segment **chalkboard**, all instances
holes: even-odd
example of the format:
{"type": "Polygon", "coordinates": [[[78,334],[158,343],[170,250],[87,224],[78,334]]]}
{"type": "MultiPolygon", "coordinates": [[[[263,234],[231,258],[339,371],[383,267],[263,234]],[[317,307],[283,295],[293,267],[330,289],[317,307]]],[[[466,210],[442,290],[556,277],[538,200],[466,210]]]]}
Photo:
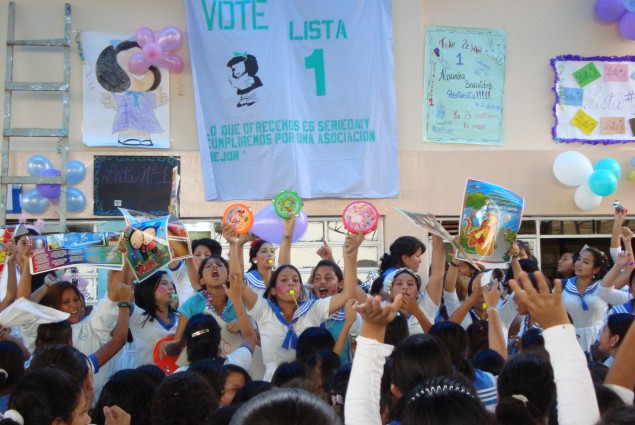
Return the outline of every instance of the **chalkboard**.
{"type": "Polygon", "coordinates": [[[180,157],[163,156],[94,156],[94,215],[101,216],[120,216],[119,207],[146,212],[153,215],[167,215],[172,187],[172,168],[180,166],[180,157]]]}

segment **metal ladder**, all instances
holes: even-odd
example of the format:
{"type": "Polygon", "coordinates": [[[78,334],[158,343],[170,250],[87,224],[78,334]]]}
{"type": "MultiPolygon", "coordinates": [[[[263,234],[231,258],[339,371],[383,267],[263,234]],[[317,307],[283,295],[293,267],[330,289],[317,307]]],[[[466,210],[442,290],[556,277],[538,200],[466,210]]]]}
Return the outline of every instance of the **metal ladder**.
{"type": "Polygon", "coordinates": [[[0,174],[0,225],[6,225],[7,190],[10,184],[60,184],[61,189],[58,210],[60,228],[56,229],[50,225],[46,229],[66,232],[66,203],[67,181],[69,112],[70,88],[71,26],[71,8],[69,3],[65,4],[65,16],[64,37],[57,39],[29,40],[15,40],[15,2],[9,2],[6,65],[4,115],[2,147],[2,164],[0,174]],[[9,176],[10,143],[12,137],[31,138],[57,138],[57,144],[56,149],[61,158],[59,164],[60,176],[47,177],[31,176],[9,176]],[[60,92],[62,96],[62,123],[61,128],[15,128],[11,126],[12,92],[43,92],[60,92]],[[13,73],[14,46],[43,47],[48,47],[62,50],[64,57],[64,82],[13,82],[13,73]]]}

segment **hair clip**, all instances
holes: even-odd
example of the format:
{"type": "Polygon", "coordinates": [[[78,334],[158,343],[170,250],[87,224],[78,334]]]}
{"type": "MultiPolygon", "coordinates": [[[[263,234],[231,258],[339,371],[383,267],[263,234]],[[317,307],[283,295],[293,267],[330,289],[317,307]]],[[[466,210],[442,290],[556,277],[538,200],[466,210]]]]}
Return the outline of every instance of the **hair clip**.
{"type": "Polygon", "coordinates": [[[442,385],[431,386],[423,388],[418,392],[411,397],[408,403],[409,404],[417,400],[422,397],[426,397],[435,395],[443,393],[462,393],[474,398],[474,395],[463,386],[452,384],[449,385],[446,384],[442,385]]]}
{"type": "Polygon", "coordinates": [[[5,379],[8,379],[8,373],[5,369],[1,369],[0,367],[0,375],[4,375],[5,379]]]}
{"type": "Polygon", "coordinates": [[[344,405],[344,399],[342,395],[340,394],[333,394],[335,395],[331,395],[331,398],[332,406],[343,405],[344,405]]]}
{"type": "Polygon", "coordinates": [[[201,335],[208,333],[209,333],[209,329],[202,329],[197,331],[196,331],[191,334],[191,337],[194,338],[201,335]]]}
{"type": "Polygon", "coordinates": [[[16,422],[21,425],[24,425],[24,419],[22,415],[17,411],[13,409],[8,409],[3,415],[3,419],[10,419],[16,422]]]}
{"type": "Polygon", "coordinates": [[[512,395],[511,397],[522,402],[526,408],[529,401],[527,397],[521,394],[514,394],[516,395],[512,395]]]}

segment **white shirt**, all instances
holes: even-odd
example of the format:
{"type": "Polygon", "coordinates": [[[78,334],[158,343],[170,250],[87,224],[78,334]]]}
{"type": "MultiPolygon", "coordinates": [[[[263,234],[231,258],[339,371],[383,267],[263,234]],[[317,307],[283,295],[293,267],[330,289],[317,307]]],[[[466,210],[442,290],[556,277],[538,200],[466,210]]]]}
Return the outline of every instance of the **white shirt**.
{"type": "Polygon", "coordinates": [[[346,425],[383,425],[379,410],[380,404],[380,387],[386,359],[393,351],[394,346],[381,343],[375,340],[359,336],[357,340],[357,347],[347,390],[344,411],[346,425]]]}
{"type": "Polygon", "coordinates": [[[181,260],[178,265],[176,269],[171,269],[169,266],[165,269],[168,270],[171,275],[176,288],[176,290],[179,300],[179,304],[181,305],[188,299],[193,296],[196,292],[192,286],[189,276],[185,260],[181,260]]]}
{"type": "MultiPolygon", "coordinates": [[[[242,346],[226,356],[226,359],[223,365],[229,365],[229,364],[238,366],[248,371],[250,367],[252,360],[252,353],[250,349],[246,346],[242,346]]],[[[186,371],[190,368],[190,364],[187,364],[178,368],[175,373],[186,371]]]]}
{"type": "MultiPolygon", "coordinates": [[[[429,321],[433,324],[439,308],[439,305],[435,304],[427,294],[424,294],[418,301],[419,307],[429,321]]],[[[407,321],[410,335],[419,334],[425,333],[424,332],[418,320],[414,315],[410,315],[407,321]]]]}
{"type": "Polygon", "coordinates": [[[164,323],[156,317],[152,322],[150,316],[144,314],[145,310],[133,304],[131,311],[129,321],[129,327],[133,336],[135,349],[134,354],[134,368],[148,364],[154,364],[154,349],[156,344],[159,340],[176,332],[179,317],[175,315],[173,323],[164,323]]]}
{"type": "Polygon", "coordinates": [[[558,421],[560,425],[593,425],[600,419],[600,415],[593,384],[585,355],[577,343],[576,330],[572,325],[559,325],[543,330],[545,346],[550,355],[550,359],[554,372],[554,380],[556,384],[558,408],[558,421]]]}
{"type": "Polygon", "coordinates": [[[603,299],[599,297],[598,293],[600,282],[598,281],[590,285],[585,292],[584,299],[587,309],[584,309],[581,299],[575,284],[577,278],[572,278],[567,281],[562,293],[562,299],[568,313],[570,314],[577,333],[579,337],[579,343],[584,351],[589,351],[590,347],[594,342],[605,320],[608,308],[608,304],[603,299]]]}
{"type": "MultiPolygon", "coordinates": [[[[283,348],[282,345],[287,335],[288,327],[278,319],[268,301],[258,296],[257,301],[249,312],[258,325],[260,333],[263,358],[266,369],[264,379],[266,381],[270,381],[278,365],[282,363],[295,360],[296,354],[296,350],[291,348],[287,349],[283,348]]],[[[329,313],[330,297],[323,299],[315,300],[313,304],[305,314],[299,317],[292,327],[298,337],[306,328],[318,326],[323,322],[328,319],[329,313]]]]}

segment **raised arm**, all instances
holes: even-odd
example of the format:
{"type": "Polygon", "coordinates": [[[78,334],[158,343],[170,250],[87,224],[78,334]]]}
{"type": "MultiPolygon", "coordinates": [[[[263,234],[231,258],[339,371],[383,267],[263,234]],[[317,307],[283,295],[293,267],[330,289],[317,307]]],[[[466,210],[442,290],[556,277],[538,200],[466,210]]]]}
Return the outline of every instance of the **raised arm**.
{"type": "Polygon", "coordinates": [[[461,324],[473,306],[477,304],[480,300],[482,293],[481,283],[482,273],[474,279],[472,287],[472,292],[471,294],[452,315],[448,320],[458,324],[461,324]]]}
{"type": "Polygon", "coordinates": [[[624,221],[626,216],[627,210],[623,208],[615,208],[614,215],[614,219],[611,236],[610,249],[611,255],[614,262],[616,261],[615,255],[621,251],[621,245],[620,238],[624,221]]]}
{"type": "Polygon", "coordinates": [[[432,249],[431,268],[426,295],[438,306],[441,302],[443,287],[443,277],[445,269],[445,252],[443,244],[443,239],[437,235],[432,235],[432,249]]]}
{"type": "Polygon", "coordinates": [[[335,260],[333,256],[332,250],[325,238],[326,237],[322,237],[322,241],[323,245],[316,252],[317,255],[323,260],[328,260],[334,262],[335,262],[335,260]]]}
{"type": "Polygon", "coordinates": [[[284,231],[282,240],[280,245],[280,249],[278,259],[278,263],[281,265],[286,265],[291,264],[291,249],[293,233],[295,229],[296,217],[292,216],[291,218],[287,219],[283,219],[284,225],[284,231]]]}
{"type": "MultiPolygon", "coordinates": [[[[229,268],[229,276],[234,275],[238,275],[243,276],[242,267],[241,265],[242,261],[238,253],[239,249],[239,237],[235,232],[235,228],[232,226],[224,223],[222,227],[223,231],[223,235],[229,244],[229,255],[230,259],[229,268]]],[[[242,290],[242,300],[247,308],[251,310],[257,301],[258,295],[249,288],[245,286],[242,290]]]]}
{"type": "Polygon", "coordinates": [[[243,292],[246,286],[246,285],[241,273],[230,274],[230,288],[223,287],[232,303],[239,323],[242,340],[242,345],[249,347],[252,352],[258,341],[258,337],[251,321],[245,310],[243,302],[243,292]]]}
{"type": "Polygon", "coordinates": [[[202,289],[202,287],[200,283],[200,279],[198,273],[198,269],[192,257],[190,257],[185,259],[185,264],[189,280],[192,287],[196,292],[202,289]]]}
{"type": "Polygon", "coordinates": [[[562,299],[562,284],[559,279],[555,279],[553,295],[550,291],[543,274],[539,272],[534,273],[539,289],[534,288],[527,274],[523,272],[519,277],[521,286],[514,280],[510,280],[510,286],[519,298],[528,308],[532,318],[542,326],[546,349],[549,353],[554,372],[554,379],[557,390],[558,414],[558,422],[562,425],[587,425],[595,424],[600,417],[595,391],[585,356],[577,341],[575,329],[570,323],[562,299]]]}
{"type": "Polygon", "coordinates": [[[30,300],[32,293],[32,276],[30,270],[30,260],[32,253],[30,246],[27,246],[26,250],[22,257],[22,263],[20,265],[22,272],[20,280],[18,285],[17,292],[17,298],[25,297],[30,300]]]}
{"type": "Polygon", "coordinates": [[[513,275],[515,279],[518,279],[521,272],[522,272],[522,268],[519,262],[518,257],[520,251],[518,246],[517,243],[514,243],[510,251],[511,259],[510,264],[512,269],[513,275]]]}
{"type": "Polygon", "coordinates": [[[341,292],[330,297],[329,314],[332,314],[343,307],[347,300],[354,297],[357,286],[357,260],[359,248],[364,239],[364,234],[348,234],[343,248],[344,264],[344,283],[342,292],[341,292]]]}
{"type": "Polygon", "coordinates": [[[484,300],[487,305],[488,325],[488,335],[489,347],[500,354],[505,360],[507,357],[507,344],[499,317],[499,312],[497,306],[500,296],[499,284],[495,283],[491,288],[483,288],[483,294],[484,300]]]}
{"type": "Polygon", "coordinates": [[[112,333],[112,338],[98,349],[94,354],[100,367],[107,363],[111,358],[117,354],[124,345],[127,339],[129,326],[130,307],[132,299],[132,290],[129,284],[119,282],[115,287],[114,296],[119,300],[119,310],[116,323],[112,333]],[[127,307],[123,303],[127,303],[127,307]]]}
{"type": "Polygon", "coordinates": [[[16,270],[17,264],[16,251],[15,247],[12,242],[7,249],[7,260],[5,268],[5,272],[7,273],[7,288],[5,296],[0,303],[0,311],[2,311],[8,307],[16,299],[17,289],[17,281],[16,270]]]}
{"type": "Polygon", "coordinates": [[[615,264],[606,274],[603,278],[601,282],[601,287],[611,288],[614,286],[615,280],[620,276],[620,271],[630,263],[634,261],[633,258],[632,253],[624,251],[618,254],[616,259],[615,264]]]}
{"type": "Polygon", "coordinates": [[[356,304],[357,300],[353,299],[349,299],[345,305],[345,320],[342,328],[335,343],[333,350],[340,357],[343,353],[347,342],[349,338],[349,332],[357,317],[357,313],[355,311],[353,307],[356,304]]]}
{"type": "Polygon", "coordinates": [[[394,319],[402,302],[400,293],[391,304],[382,305],[380,297],[368,297],[366,302],[355,306],[356,311],[362,316],[362,325],[360,335],[357,339],[357,345],[349,382],[345,404],[345,425],[379,425],[383,424],[380,412],[380,389],[384,363],[393,350],[391,345],[383,344],[386,326],[394,319]]]}

